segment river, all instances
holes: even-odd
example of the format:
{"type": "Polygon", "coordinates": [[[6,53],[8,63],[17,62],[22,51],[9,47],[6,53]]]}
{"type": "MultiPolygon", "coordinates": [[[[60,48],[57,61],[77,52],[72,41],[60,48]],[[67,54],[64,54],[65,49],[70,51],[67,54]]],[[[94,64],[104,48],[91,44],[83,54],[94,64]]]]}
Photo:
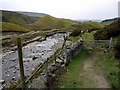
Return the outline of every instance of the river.
{"type": "MultiPolygon", "coordinates": [[[[48,58],[52,55],[53,55],[56,50],[62,47],[62,44],[64,40],[63,37],[64,34],[55,34],[55,35],[47,37],[46,40],[41,42],[37,41],[36,41],[32,43],[30,43],[22,48],[23,53],[23,57],[24,69],[25,76],[30,76],[28,75],[32,74],[30,73],[36,69],[34,68],[40,64],[44,63],[47,59],[48,58]]],[[[15,51],[11,51],[6,53],[2,55],[2,79],[6,82],[3,85],[3,87],[9,86],[10,83],[15,82],[20,78],[19,65],[18,55],[18,51],[16,49],[15,51]]]]}

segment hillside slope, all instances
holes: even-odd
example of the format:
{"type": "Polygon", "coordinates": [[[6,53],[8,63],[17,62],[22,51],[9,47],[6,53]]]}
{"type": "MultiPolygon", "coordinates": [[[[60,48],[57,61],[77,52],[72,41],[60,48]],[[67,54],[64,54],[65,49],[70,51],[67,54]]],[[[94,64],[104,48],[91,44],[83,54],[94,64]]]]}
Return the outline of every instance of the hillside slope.
{"type": "Polygon", "coordinates": [[[18,13],[29,16],[34,17],[42,17],[47,16],[47,14],[41,13],[29,12],[16,12],[18,13]]]}
{"type": "Polygon", "coordinates": [[[55,29],[65,29],[70,26],[74,23],[72,20],[66,19],[60,19],[47,15],[49,16],[45,16],[39,19],[35,22],[33,26],[35,30],[42,30],[55,29]]]}
{"type": "Polygon", "coordinates": [[[3,29],[1,30],[0,31],[5,32],[29,32],[29,30],[16,24],[4,22],[0,22],[0,29],[3,29]]]}
{"type": "Polygon", "coordinates": [[[105,25],[109,25],[118,20],[118,18],[115,18],[111,19],[107,19],[102,21],[101,24],[105,25]]]}
{"type": "MultiPolygon", "coordinates": [[[[21,11],[21,14],[17,12],[13,11],[9,11],[1,10],[2,12],[2,22],[5,22],[12,23],[20,25],[29,24],[33,23],[37,21],[38,17],[29,16],[24,14],[23,15],[21,11]]],[[[29,12],[29,14],[30,14],[30,13],[29,12]]]]}
{"type": "Polygon", "coordinates": [[[103,25],[101,23],[97,22],[85,22],[81,23],[81,28],[84,30],[89,30],[90,31],[95,30],[101,28],[103,28],[103,25]]]}

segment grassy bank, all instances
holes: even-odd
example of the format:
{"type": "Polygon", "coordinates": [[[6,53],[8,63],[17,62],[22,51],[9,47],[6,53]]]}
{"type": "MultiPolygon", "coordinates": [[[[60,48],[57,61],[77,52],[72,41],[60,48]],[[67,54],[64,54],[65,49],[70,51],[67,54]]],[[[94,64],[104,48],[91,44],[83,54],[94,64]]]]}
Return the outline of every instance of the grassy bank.
{"type": "Polygon", "coordinates": [[[108,82],[111,86],[111,87],[115,89],[118,88],[118,75],[119,69],[118,65],[119,65],[118,61],[115,59],[112,51],[111,51],[103,55],[102,53],[102,55],[100,54],[96,56],[96,60],[95,65],[96,68],[101,68],[103,71],[104,75],[108,82]]]}
{"type": "Polygon", "coordinates": [[[112,87],[113,88],[118,88],[118,64],[119,64],[117,60],[112,56],[114,56],[112,52],[110,52],[106,54],[104,59],[104,63],[102,64],[105,66],[103,66],[105,70],[105,74],[106,78],[112,87]]]}
{"type": "Polygon", "coordinates": [[[57,83],[56,81],[53,87],[54,88],[94,88],[101,87],[97,84],[101,82],[96,82],[97,79],[93,76],[96,75],[94,76],[101,74],[100,77],[101,77],[105,78],[110,87],[114,89],[118,88],[118,70],[119,72],[118,65],[118,61],[115,60],[113,56],[113,53],[111,51],[105,54],[100,52],[97,53],[97,51],[93,57],[93,58],[90,58],[89,53],[88,55],[87,51],[83,51],[83,52],[79,54],[74,58],[72,60],[67,67],[67,72],[65,72],[59,79],[57,83]],[[84,64],[88,58],[92,60],[93,59],[93,64],[92,69],[89,69],[93,71],[90,72],[90,71],[85,74],[84,68],[84,64]]]}
{"type": "MultiPolygon", "coordinates": [[[[101,87],[95,83],[94,79],[95,80],[94,76],[88,76],[94,74],[96,77],[96,75],[99,76],[99,73],[101,78],[104,78],[110,87],[115,89],[118,88],[118,77],[119,67],[118,59],[117,61],[114,57],[114,54],[112,49],[110,49],[105,53],[102,51],[100,51],[105,49],[104,47],[103,49],[99,46],[102,45],[104,46],[108,43],[106,42],[101,42],[101,44],[98,43],[100,42],[96,42],[95,45],[90,42],[87,41],[92,40],[93,40],[93,36],[94,32],[88,33],[83,34],[84,40],[88,43],[92,45],[85,46],[85,48],[90,47],[96,47],[94,48],[93,49],[93,55],[91,54],[93,57],[89,56],[90,54],[89,55],[87,51],[88,50],[85,50],[72,59],[68,66],[67,67],[67,72],[64,73],[55,84],[53,87],[58,88],[92,88],[101,87]],[[84,64],[86,61],[87,60],[92,60],[93,63],[92,68],[92,72],[87,72],[87,74],[85,74],[84,69],[84,64]]],[[[98,79],[98,82],[100,85],[101,81],[100,83],[98,79]]],[[[103,85],[104,88],[104,83],[103,85]]],[[[104,80],[102,81],[104,82],[104,80]]]]}
{"type": "Polygon", "coordinates": [[[59,78],[59,82],[56,82],[54,86],[53,87],[57,88],[55,87],[62,88],[78,88],[86,86],[84,85],[84,81],[85,80],[81,79],[81,75],[80,75],[83,69],[84,60],[85,60],[87,56],[87,52],[85,49],[83,52],[78,54],[75,58],[73,58],[67,67],[67,72],[66,72],[59,78]]]}

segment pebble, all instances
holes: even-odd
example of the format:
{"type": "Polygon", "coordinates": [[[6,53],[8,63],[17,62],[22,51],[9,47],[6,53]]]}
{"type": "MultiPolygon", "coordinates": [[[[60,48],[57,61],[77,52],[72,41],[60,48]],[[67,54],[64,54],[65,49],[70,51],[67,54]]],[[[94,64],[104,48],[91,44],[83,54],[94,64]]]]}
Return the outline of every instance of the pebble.
{"type": "Polygon", "coordinates": [[[7,74],[7,77],[9,77],[9,74],[7,74]]]}
{"type": "Polygon", "coordinates": [[[16,71],[13,71],[13,73],[16,73],[16,71]]]}
{"type": "Polygon", "coordinates": [[[17,70],[20,70],[18,67],[17,70]]]}
{"type": "Polygon", "coordinates": [[[36,68],[32,68],[32,71],[36,70],[34,69],[36,68]]]}
{"type": "Polygon", "coordinates": [[[4,62],[4,60],[1,61],[4,62]]]}
{"type": "Polygon", "coordinates": [[[3,87],[4,87],[8,84],[4,84],[3,87]]]}
{"type": "Polygon", "coordinates": [[[16,77],[12,77],[12,80],[16,79],[14,78],[16,77]]]}
{"type": "Polygon", "coordinates": [[[25,67],[28,68],[28,66],[25,67]]]}
{"type": "Polygon", "coordinates": [[[5,83],[5,80],[0,80],[1,85],[2,84],[5,83]]]}
{"type": "Polygon", "coordinates": [[[15,60],[16,59],[12,60],[14,63],[15,60]]]}

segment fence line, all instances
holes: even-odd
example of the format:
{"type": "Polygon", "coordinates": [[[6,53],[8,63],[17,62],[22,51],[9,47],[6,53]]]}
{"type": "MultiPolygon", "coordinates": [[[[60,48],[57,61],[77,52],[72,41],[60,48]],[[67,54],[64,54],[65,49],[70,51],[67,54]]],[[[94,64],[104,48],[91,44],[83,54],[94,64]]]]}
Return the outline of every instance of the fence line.
{"type": "MultiPolygon", "coordinates": [[[[73,57],[73,51],[71,50],[70,49],[67,53],[66,41],[67,41],[67,37],[64,36],[64,41],[62,47],[59,52],[56,53],[56,51],[52,57],[51,57],[41,65],[30,75],[27,79],[22,81],[14,90],[16,90],[23,82],[28,83],[28,81],[30,81],[38,72],[42,70],[45,66],[48,67],[48,65],[46,65],[50,63],[48,62],[52,62],[56,60],[59,56],[59,55],[63,54],[64,49],[66,49],[65,51],[65,55],[64,55],[66,60],[69,59],[71,59],[73,57]],[[72,52],[72,55],[70,55],[71,53],[69,52],[72,52]],[[69,55],[72,56],[72,57],[69,57],[69,55]],[[53,58],[54,56],[54,60],[53,58]],[[52,58],[52,59],[51,60],[51,58],[52,58]]],[[[80,41],[79,39],[77,44],[76,42],[77,48],[79,46],[80,42],[80,41]]],[[[71,49],[74,48],[73,50],[76,48],[73,46],[72,45],[71,49]]],[[[64,60],[63,61],[64,63],[64,60]]]]}
{"type": "MultiPolygon", "coordinates": [[[[60,51],[58,54],[56,54],[56,51],[54,56],[55,58],[53,60],[49,60],[49,59],[46,61],[41,65],[26,80],[22,78],[22,82],[14,90],[17,89],[21,84],[24,84],[27,83],[30,80],[31,80],[34,75],[39,71],[40,71],[44,66],[46,66],[47,63],[49,63],[50,61],[54,61],[57,58],[59,54],[60,55],[62,53],[62,50],[63,49],[66,41],[66,40],[64,40],[64,42],[63,45],[60,51]]],[[[21,45],[20,39],[19,38],[17,38],[17,45],[18,45],[18,49],[19,51],[18,51],[18,53],[21,53],[23,51],[19,50],[20,47],[19,46],[21,45]],[[18,39],[19,39],[19,40],[18,39]]],[[[21,54],[20,57],[21,57],[20,60],[21,60],[22,57],[21,57],[21,54]]],[[[23,69],[22,71],[24,71],[23,69]]],[[[64,39],[65,39],[65,38],[64,39]]],[[[23,76],[23,75],[22,76],[23,76]]],[[[24,85],[23,86],[24,86],[24,85]]]]}
{"type": "MultiPolygon", "coordinates": [[[[76,54],[80,52],[79,51],[81,48],[80,47],[82,44],[81,40],[79,40],[73,44],[73,45],[68,51],[66,45],[67,37],[64,36],[64,41],[62,47],[59,51],[59,52],[56,51],[52,57],[51,57],[36,69],[27,79],[23,81],[23,82],[28,83],[39,71],[43,70],[44,67],[44,70],[46,66],[47,68],[50,62],[56,61],[57,57],[58,59],[60,55],[63,54],[65,55],[61,55],[66,57],[63,59],[62,57],[63,63],[65,58],[66,62],[66,65],[72,57],[76,54]],[[65,54],[64,53],[65,50],[65,54]]],[[[94,42],[95,45],[95,42],[101,42],[99,43],[103,42],[101,43],[105,42],[109,43],[109,40],[91,40],[87,42],[94,42]]],[[[17,89],[22,83],[21,81],[21,83],[14,89],[17,89]]]]}

